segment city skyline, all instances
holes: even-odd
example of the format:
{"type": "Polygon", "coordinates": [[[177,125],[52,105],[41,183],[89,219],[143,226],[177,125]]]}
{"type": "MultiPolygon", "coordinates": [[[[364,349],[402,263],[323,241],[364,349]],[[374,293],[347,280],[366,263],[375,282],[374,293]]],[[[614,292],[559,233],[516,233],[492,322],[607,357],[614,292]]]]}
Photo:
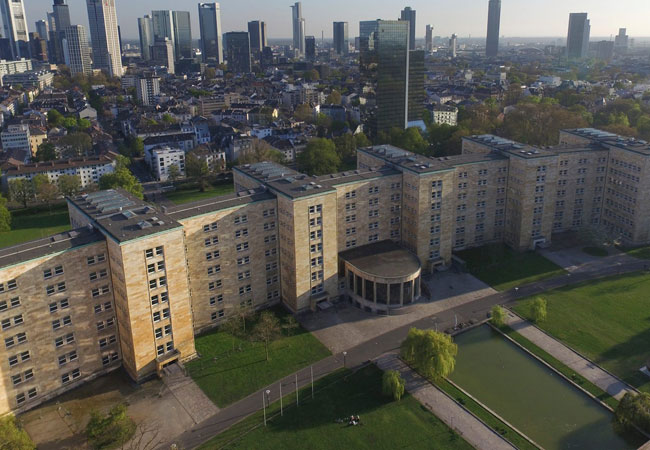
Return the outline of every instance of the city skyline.
{"type": "MultiPolygon", "coordinates": [[[[320,37],[323,30],[326,38],[332,39],[332,21],[346,21],[350,23],[350,38],[358,36],[358,21],[378,19],[393,20],[398,18],[402,9],[408,5],[419,12],[415,38],[424,39],[426,23],[434,25],[436,35],[445,37],[455,33],[461,38],[471,37],[476,38],[484,37],[487,30],[487,0],[463,0],[447,6],[433,5],[421,0],[399,3],[385,2],[372,4],[372,12],[360,1],[352,7],[341,0],[325,3],[303,2],[303,16],[306,20],[306,34],[320,37]]],[[[618,29],[625,26],[632,37],[649,37],[650,32],[642,19],[650,14],[650,4],[639,0],[623,0],[615,10],[607,5],[581,0],[568,3],[557,0],[550,0],[545,7],[530,14],[529,4],[521,0],[511,0],[502,6],[501,35],[507,37],[549,37],[566,38],[569,12],[588,12],[592,23],[592,37],[606,37],[615,35],[618,29]]],[[[293,2],[275,0],[263,3],[245,0],[236,3],[220,2],[224,32],[246,30],[248,21],[262,20],[268,23],[269,39],[290,39],[292,32],[291,16],[286,11],[293,2]]],[[[125,0],[116,0],[117,14],[125,40],[138,40],[137,18],[157,9],[167,9],[190,12],[192,23],[192,36],[194,40],[199,39],[197,7],[197,1],[143,0],[134,4],[125,0]]],[[[28,26],[32,32],[37,20],[46,19],[46,12],[52,9],[52,0],[32,0],[25,3],[28,26]]],[[[68,0],[73,23],[88,26],[83,0],[68,0]]]]}

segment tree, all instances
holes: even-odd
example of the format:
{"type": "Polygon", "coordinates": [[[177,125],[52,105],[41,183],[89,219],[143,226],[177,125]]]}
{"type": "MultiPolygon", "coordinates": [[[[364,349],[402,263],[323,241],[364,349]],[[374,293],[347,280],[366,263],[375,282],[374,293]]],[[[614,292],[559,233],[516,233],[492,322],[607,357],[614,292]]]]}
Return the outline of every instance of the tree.
{"type": "Polygon", "coordinates": [[[342,97],[340,92],[337,90],[332,90],[330,94],[326,97],[325,104],[340,105],[342,97]]]}
{"type": "Polygon", "coordinates": [[[404,359],[415,366],[421,374],[427,378],[438,379],[445,378],[453,372],[455,365],[458,348],[449,335],[431,330],[423,330],[411,328],[406,339],[401,346],[401,354],[404,359]]]}
{"type": "Polygon", "coordinates": [[[172,164],[168,169],[168,178],[173,182],[174,182],[180,178],[181,174],[179,167],[175,164],[172,164]]]}
{"type": "Polygon", "coordinates": [[[296,330],[300,328],[299,324],[293,315],[289,315],[285,318],[283,326],[282,327],[285,331],[286,335],[290,337],[294,334],[296,330]]]}
{"type": "Polygon", "coordinates": [[[70,133],[59,140],[59,145],[66,148],[65,153],[69,156],[76,157],[84,155],[92,149],[92,139],[88,134],[81,132],[76,132],[74,133],[70,133]]]}
{"type": "Polygon", "coordinates": [[[252,147],[239,156],[237,163],[238,165],[249,164],[266,161],[270,161],[282,164],[284,163],[284,154],[278,150],[274,149],[265,140],[254,140],[252,147]]]}
{"type": "Polygon", "coordinates": [[[35,160],[43,162],[56,160],[57,158],[56,150],[54,145],[48,142],[43,142],[38,148],[35,156],[35,160]]]}
{"type": "Polygon", "coordinates": [[[547,302],[544,298],[538,297],[531,303],[530,308],[530,314],[533,319],[535,323],[540,323],[545,321],[547,317],[547,302]]]}
{"type": "Polygon", "coordinates": [[[76,129],[78,126],[78,122],[76,118],[72,117],[66,117],[65,119],[64,117],[62,124],[66,129],[71,130],[76,129]]]}
{"type": "Polygon", "coordinates": [[[619,403],[615,411],[615,416],[617,423],[628,429],[637,427],[646,433],[650,433],[650,394],[643,392],[636,394],[627,392],[619,403]]]}
{"type": "Polygon", "coordinates": [[[57,127],[61,126],[64,120],[65,119],[63,115],[56,110],[55,109],[51,109],[47,114],[48,124],[52,127],[57,127]]]}
{"type": "Polygon", "coordinates": [[[11,215],[7,207],[6,208],[7,200],[0,193],[0,232],[6,232],[11,230],[11,215]]]}
{"type": "Polygon", "coordinates": [[[328,139],[322,138],[315,138],[310,140],[305,149],[298,155],[297,160],[299,169],[310,175],[321,175],[335,173],[339,168],[341,164],[341,160],[337,153],[334,142],[328,139]]]}
{"type": "Polygon", "coordinates": [[[90,121],[87,119],[79,118],[77,122],[77,125],[80,130],[85,130],[89,129],[92,125],[90,121]]]}
{"type": "Polygon", "coordinates": [[[241,336],[241,326],[239,322],[239,318],[235,316],[231,316],[230,318],[225,321],[219,326],[219,330],[224,332],[228,334],[232,337],[232,342],[233,352],[235,349],[236,338],[241,336]]]}
{"type": "Polygon", "coordinates": [[[48,208],[50,208],[53,201],[59,196],[59,192],[58,188],[55,184],[51,183],[47,175],[41,174],[37,174],[32,180],[34,187],[34,191],[37,199],[42,202],[48,205],[48,208]]]}
{"type": "Polygon", "coordinates": [[[15,417],[11,415],[7,415],[7,416],[0,418],[0,450],[35,450],[36,447],[27,433],[24,429],[20,428],[16,421],[15,417]]]}
{"type": "Polygon", "coordinates": [[[206,179],[209,174],[209,169],[208,165],[206,161],[198,157],[194,154],[190,152],[186,155],[185,162],[185,171],[187,177],[195,179],[199,184],[199,188],[201,192],[205,192],[207,185],[207,181],[206,179]]]}
{"type": "Polygon", "coordinates": [[[9,181],[9,189],[10,197],[13,201],[17,202],[22,203],[24,208],[26,208],[29,201],[33,199],[34,195],[34,188],[32,183],[28,179],[20,178],[9,181]]]}
{"type": "Polygon", "coordinates": [[[246,321],[252,319],[254,316],[254,310],[249,307],[243,306],[238,310],[237,311],[237,316],[242,322],[242,326],[241,335],[244,336],[246,335],[246,321]]]}
{"type": "Polygon", "coordinates": [[[99,188],[103,190],[119,188],[123,189],[141,200],[143,197],[143,187],[133,174],[132,174],[128,168],[118,168],[112,173],[106,174],[101,177],[99,181],[99,188]]]}
{"type": "Polygon", "coordinates": [[[216,70],[213,68],[209,67],[205,69],[204,74],[205,78],[208,80],[214,80],[212,79],[216,78],[216,70]]]}
{"type": "Polygon", "coordinates": [[[313,109],[309,104],[302,104],[297,106],[294,112],[294,118],[298,121],[302,122],[306,122],[312,120],[314,116],[313,109]]]}
{"type": "Polygon", "coordinates": [[[260,318],[253,330],[253,336],[260,341],[264,342],[266,354],[266,360],[269,361],[269,343],[278,338],[281,332],[280,323],[277,317],[271,311],[265,311],[261,313],[260,318]]]}
{"type": "Polygon", "coordinates": [[[382,377],[382,391],[384,395],[391,397],[396,401],[399,401],[403,395],[405,390],[405,380],[401,376],[399,372],[394,370],[385,371],[382,377]]]}
{"type": "Polygon", "coordinates": [[[111,409],[108,414],[104,415],[96,411],[92,411],[90,420],[86,426],[85,433],[91,447],[95,449],[106,449],[124,445],[129,441],[136,431],[136,423],[126,414],[127,410],[126,405],[122,404],[118,404],[111,409]]]}
{"type": "Polygon", "coordinates": [[[303,76],[304,80],[309,82],[313,81],[317,81],[321,78],[317,70],[313,69],[310,70],[303,72],[303,76]]]}
{"type": "Polygon", "coordinates": [[[79,175],[61,175],[58,179],[59,190],[64,196],[69,197],[73,197],[77,195],[81,190],[81,181],[79,175]]]}
{"type": "Polygon", "coordinates": [[[506,317],[507,315],[505,309],[498,305],[495,305],[491,311],[491,323],[497,327],[501,327],[506,324],[506,317]]]}
{"type": "Polygon", "coordinates": [[[176,123],[176,120],[174,118],[174,117],[167,113],[165,113],[162,117],[162,121],[167,124],[172,124],[176,123]]]}

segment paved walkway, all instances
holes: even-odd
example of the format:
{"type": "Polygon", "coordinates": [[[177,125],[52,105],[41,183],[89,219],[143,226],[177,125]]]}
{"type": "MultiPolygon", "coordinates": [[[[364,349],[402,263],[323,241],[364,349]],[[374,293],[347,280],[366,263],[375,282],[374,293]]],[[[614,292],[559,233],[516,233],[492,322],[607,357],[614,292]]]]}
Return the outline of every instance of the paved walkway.
{"type": "Polygon", "coordinates": [[[621,380],[601,368],[533,325],[511,312],[508,312],[507,322],[509,326],[530,341],[569,367],[582,376],[614,397],[619,400],[628,392],[635,392],[635,390],[621,380]]]}
{"type": "Polygon", "coordinates": [[[478,450],[512,450],[516,448],[478,419],[460,406],[446,395],[402,362],[395,353],[389,353],[379,358],[376,363],[383,370],[396,370],[400,372],[406,383],[406,390],[435,415],[450,427],[456,431],[469,443],[478,450]]]}
{"type": "Polygon", "coordinates": [[[165,384],[179,403],[196,424],[200,423],[219,412],[219,408],[213,403],[190,377],[185,375],[182,370],[176,363],[164,369],[164,375],[163,379],[165,384]]]}

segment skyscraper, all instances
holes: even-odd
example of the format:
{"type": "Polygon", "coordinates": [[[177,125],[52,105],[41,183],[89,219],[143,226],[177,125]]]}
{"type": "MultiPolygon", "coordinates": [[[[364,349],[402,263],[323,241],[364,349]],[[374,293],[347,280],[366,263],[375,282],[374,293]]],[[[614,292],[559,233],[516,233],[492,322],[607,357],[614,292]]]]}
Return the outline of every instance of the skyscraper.
{"type": "Polygon", "coordinates": [[[419,120],[424,92],[424,52],[409,50],[409,42],[410,26],[408,22],[400,20],[392,21],[377,20],[360,22],[360,64],[363,84],[372,86],[377,100],[363,110],[364,122],[368,125],[373,136],[377,136],[379,132],[389,130],[394,127],[407,128],[410,121],[419,120]]]}
{"type": "Polygon", "coordinates": [[[292,11],[293,37],[293,48],[298,51],[299,56],[305,56],[305,20],[302,16],[302,7],[301,2],[297,2],[291,7],[292,11]]]}
{"type": "Polygon", "coordinates": [[[569,25],[567,43],[567,58],[583,58],[587,55],[590,33],[590,23],[587,13],[571,13],[569,19],[569,25]]]}
{"type": "Polygon", "coordinates": [[[87,0],[87,5],[93,53],[93,61],[94,67],[106,71],[110,76],[121,77],[123,72],[121,57],[121,50],[119,46],[119,39],[117,18],[115,6],[115,0],[87,0]]]}
{"type": "Polygon", "coordinates": [[[23,0],[0,0],[0,13],[2,17],[3,25],[3,37],[9,39],[11,47],[13,59],[28,58],[30,54],[29,49],[29,40],[27,23],[23,0]]]}
{"type": "Polygon", "coordinates": [[[452,59],[457,57],[457,35],[453,33],[449,41],[449,55],[452,59]]]}
{"type": "Polygon", "coordinates": [[[52,18],[54,24],[50,23],[51,58],[54,62],[63,63],[65,59],[64,54],[65,48],[63,44],[63,39],[65,39],[65,29],[71,25],[69,7],[64,0],[54,0],[52,18]]]}
{"type": "Polygon", "coordinates": [[[199,13],[199,17],[202,57],[204,62],[213,61],[219,64],[223,63],[223,51],[222,32],[220,11],[220,7],[219,3],[201,3],[198,5],[199,13]]]}
{"type": "Polygon", "coordinates": [[[175,48],[174,17],[172,10],[154,10],[152,13],[153,32],[154,38],[154,42],[159,40],[164,41],[164,39],[169,39],[175,48]]]}
{"type": "Polygon", "coordinates": [[[79,73],[88,75],[92,73],[90,54],[90,50],[88,46],[88,40],[85,28],[80,25],[74,25],[66,28],[63,31],[65,37],[63,41],[65,45],[64,49],[65,61],[73,75],[79,73]]]}
{"type": "Polygon", "coordinates": [[[349,41],[348,22],[333,22],[333,38],[334,49],[337,54],[342,55],[347,55],[349,52],[349,41]]]}
{"type": "Polygon", "coordinates": [[[173,34],[175,49],[175,56],[177,61],[183,58],[192,58],[192,35],[191,28],[190,13],[186,11],[173,11],[172,15],[173,19],[173,34]]]}
{"type": "Polygon", "coordinates": [[[151,60],[152,56],[151,48],[154,42],[153,21],[149,15],[146,15],[142,18],[138,18],[138,25],[142,58],[143,60],[147,61],[151,60]]]}
{"type": "Polygon", "coordinates": [[[616,54],[626,54],[629,46],[629,39],[626,28],[620,28],[617,36],[615,36],[614,50],[616,54]]]}
{"type": "Polygon", "coordinates": [[[316,40],[314,36],[306,36],[305,39],[305,55],[306,59],[312,61],[316,59],[316,40]]]}
{"type": "Polygon", "coordinates": [[[501,5],[501,0],[489,0],[488,23],[486,45],[486,57],[497,57],[499,45],[500,25],[501,5]]]}
{"type": "Polygon", "coordinates": [[[408,21],[410,25],[409,34],[409,49],[414,51],[415,47],[415,42],[416,20],[416,11],[410,7],[406,7],[401,11],[401,15],[400,19],[404,21],[408,21]]]}
{"type": "Polygon", "coordinates": [[[49,40],[49,30],[48,23],[44,20],[40,20],[35,22],[36,31],[42,39],[46,41],[49,40]]]}
{"type": "Polygon", "coordinates": [[[251,54],[259,55],[265,46],[263,41],[264,35],[263,30],[264,22],[263,22],[257,20],[248,22],[248,30],[250,41],[251,54]]]}
{"type": "Polygon", "coordinates": [[[268,46],[268,35],[267,26],[266,22],[261,22],[261,26],[262,34],[261,38],[262,42],[262,49],[268,46]]]}
{"type": "Polygon", "coordinates": [[[30,48],[31,58],[36,60],[45,62],[48,61],[47,40],[40,37],[40,34],[37,32],[29,32],[30,48]]]}
{"type": "Polygon", "coordinates": [[[155,64],[166,67],[169,74],[175,74],[175,52],[173,42],[168,38],[163,38],[161,39],[156,39],[152,48],[152,59],[155,64]]]}
{"type": "Polygon", "coordinates": [[[433,31],[434,27],[431,25],[426,25],[425,44],[425,48],[427,52],[432,52],[433,50],[433,31]]]}
{"type": "Polygon", "coordinates": [[[227,42],[227,54],[228,68],[236,73],[251,73],[251,55],[249,33],[247,32],[230,32],[225,34],[227,42]]]}

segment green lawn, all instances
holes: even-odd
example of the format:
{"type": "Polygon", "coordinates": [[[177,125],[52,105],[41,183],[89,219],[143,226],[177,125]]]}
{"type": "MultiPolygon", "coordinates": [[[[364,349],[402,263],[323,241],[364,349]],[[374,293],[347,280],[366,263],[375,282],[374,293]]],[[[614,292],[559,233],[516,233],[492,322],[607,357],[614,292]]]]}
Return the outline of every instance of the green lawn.
{"type": "Polygon", "coordinates": [[[223,195],[234,193],[234,184],[227,184],[225,185],[209,185],[203,193],[198,188],[188,189],[180,189],[173,192],[165,193],[167,199],[176,204],[183,204],[202,200],[223,195]]]}
{"type": "MultiPolygon", "coordinates": [[[[234,338],[225,332],[215,331],[196,338],[196,349],[202,357],[187,364],[190,375],[212,401],[220,407],[224,407],[283,377],[324,358],[330,356],[329,350],[324,346],[310,333],[301,328],[291,336],[284,335],[270,344],[270,360],[266,361],[264,344],[246,339],[234,338]],[[233,352],[233,340],[236,348],[233,352]]],[[[279,307],[273,310],[280,317],[287,316],[279,307]]],[[[247,329],[251,330],[252,324],[247,323],[247,329]]]]}
{"type": "MultiPolygon", "coordinates": [[[[643,366],[650,355],[650,304],[647,296],[650,291],[650,276],[646,273],[637,273],[629,275],[616,276],[551,291],[542,295],[548,302],[548,318],[540,326],[549,333],[639,389],[650,392],[650,379],[638,371],[643,366]]],[[[532,298],[520,302],[513,308],[518,314],[530,319],[529,306],[532,298]]]]}
{"type": "Polygon", "coordinates": [[[561,275],[566,273],[562,268],[535,252],[517,252],[502,244],[494,244],[458,252],[458,256],[466,262],[469,272],[498,291],[503,291],[529,283],[561,275]]]}
{"type": "Polygon", "coordinates": [[[29,208],[25,210],[12,211],[12,229],[8,232],[0,232],[0,248],[10,246],[45,237],[65,231],[70,229],[70,224],[68,212],[66,204],[52,207],[52,212],[48,211],[47,207],[29,208]]]}
{"type": "MultiPolygon", "coordinates": [[[[353,374],[346,370],[329,375],[316,383],[316,397],[310,400],[310,387],[301,391],[300,398],[304,400],[297,409],[294,405],[295,395],[289,394],[286,398],[284,416],[274,417],[267,425],[250,430],[263,422],[262,411],[253,415],[217,436],[200,448],[204,450],[224,448],[251,449],[394,449],[400,448],[449,450],[462,449],[472,449],[470,445],[438,419],[414,398],[407,394],[397,403],[381,394],[382,371],[374,366],[369,366],[353,374]],[[354,415],[360,415],[362,426],[349,426],[345,423],[335,423],[336,419],[354,415]]],[[[270,407],[273,413],[280,409],[277,402],[270,407]]]]}
{"type": "Polygon", "coordinates": [[[618,248],[623,251],[629,255],[636,258],[650,260],[650,245],[645,247],[629,248],[618,248]]]}

